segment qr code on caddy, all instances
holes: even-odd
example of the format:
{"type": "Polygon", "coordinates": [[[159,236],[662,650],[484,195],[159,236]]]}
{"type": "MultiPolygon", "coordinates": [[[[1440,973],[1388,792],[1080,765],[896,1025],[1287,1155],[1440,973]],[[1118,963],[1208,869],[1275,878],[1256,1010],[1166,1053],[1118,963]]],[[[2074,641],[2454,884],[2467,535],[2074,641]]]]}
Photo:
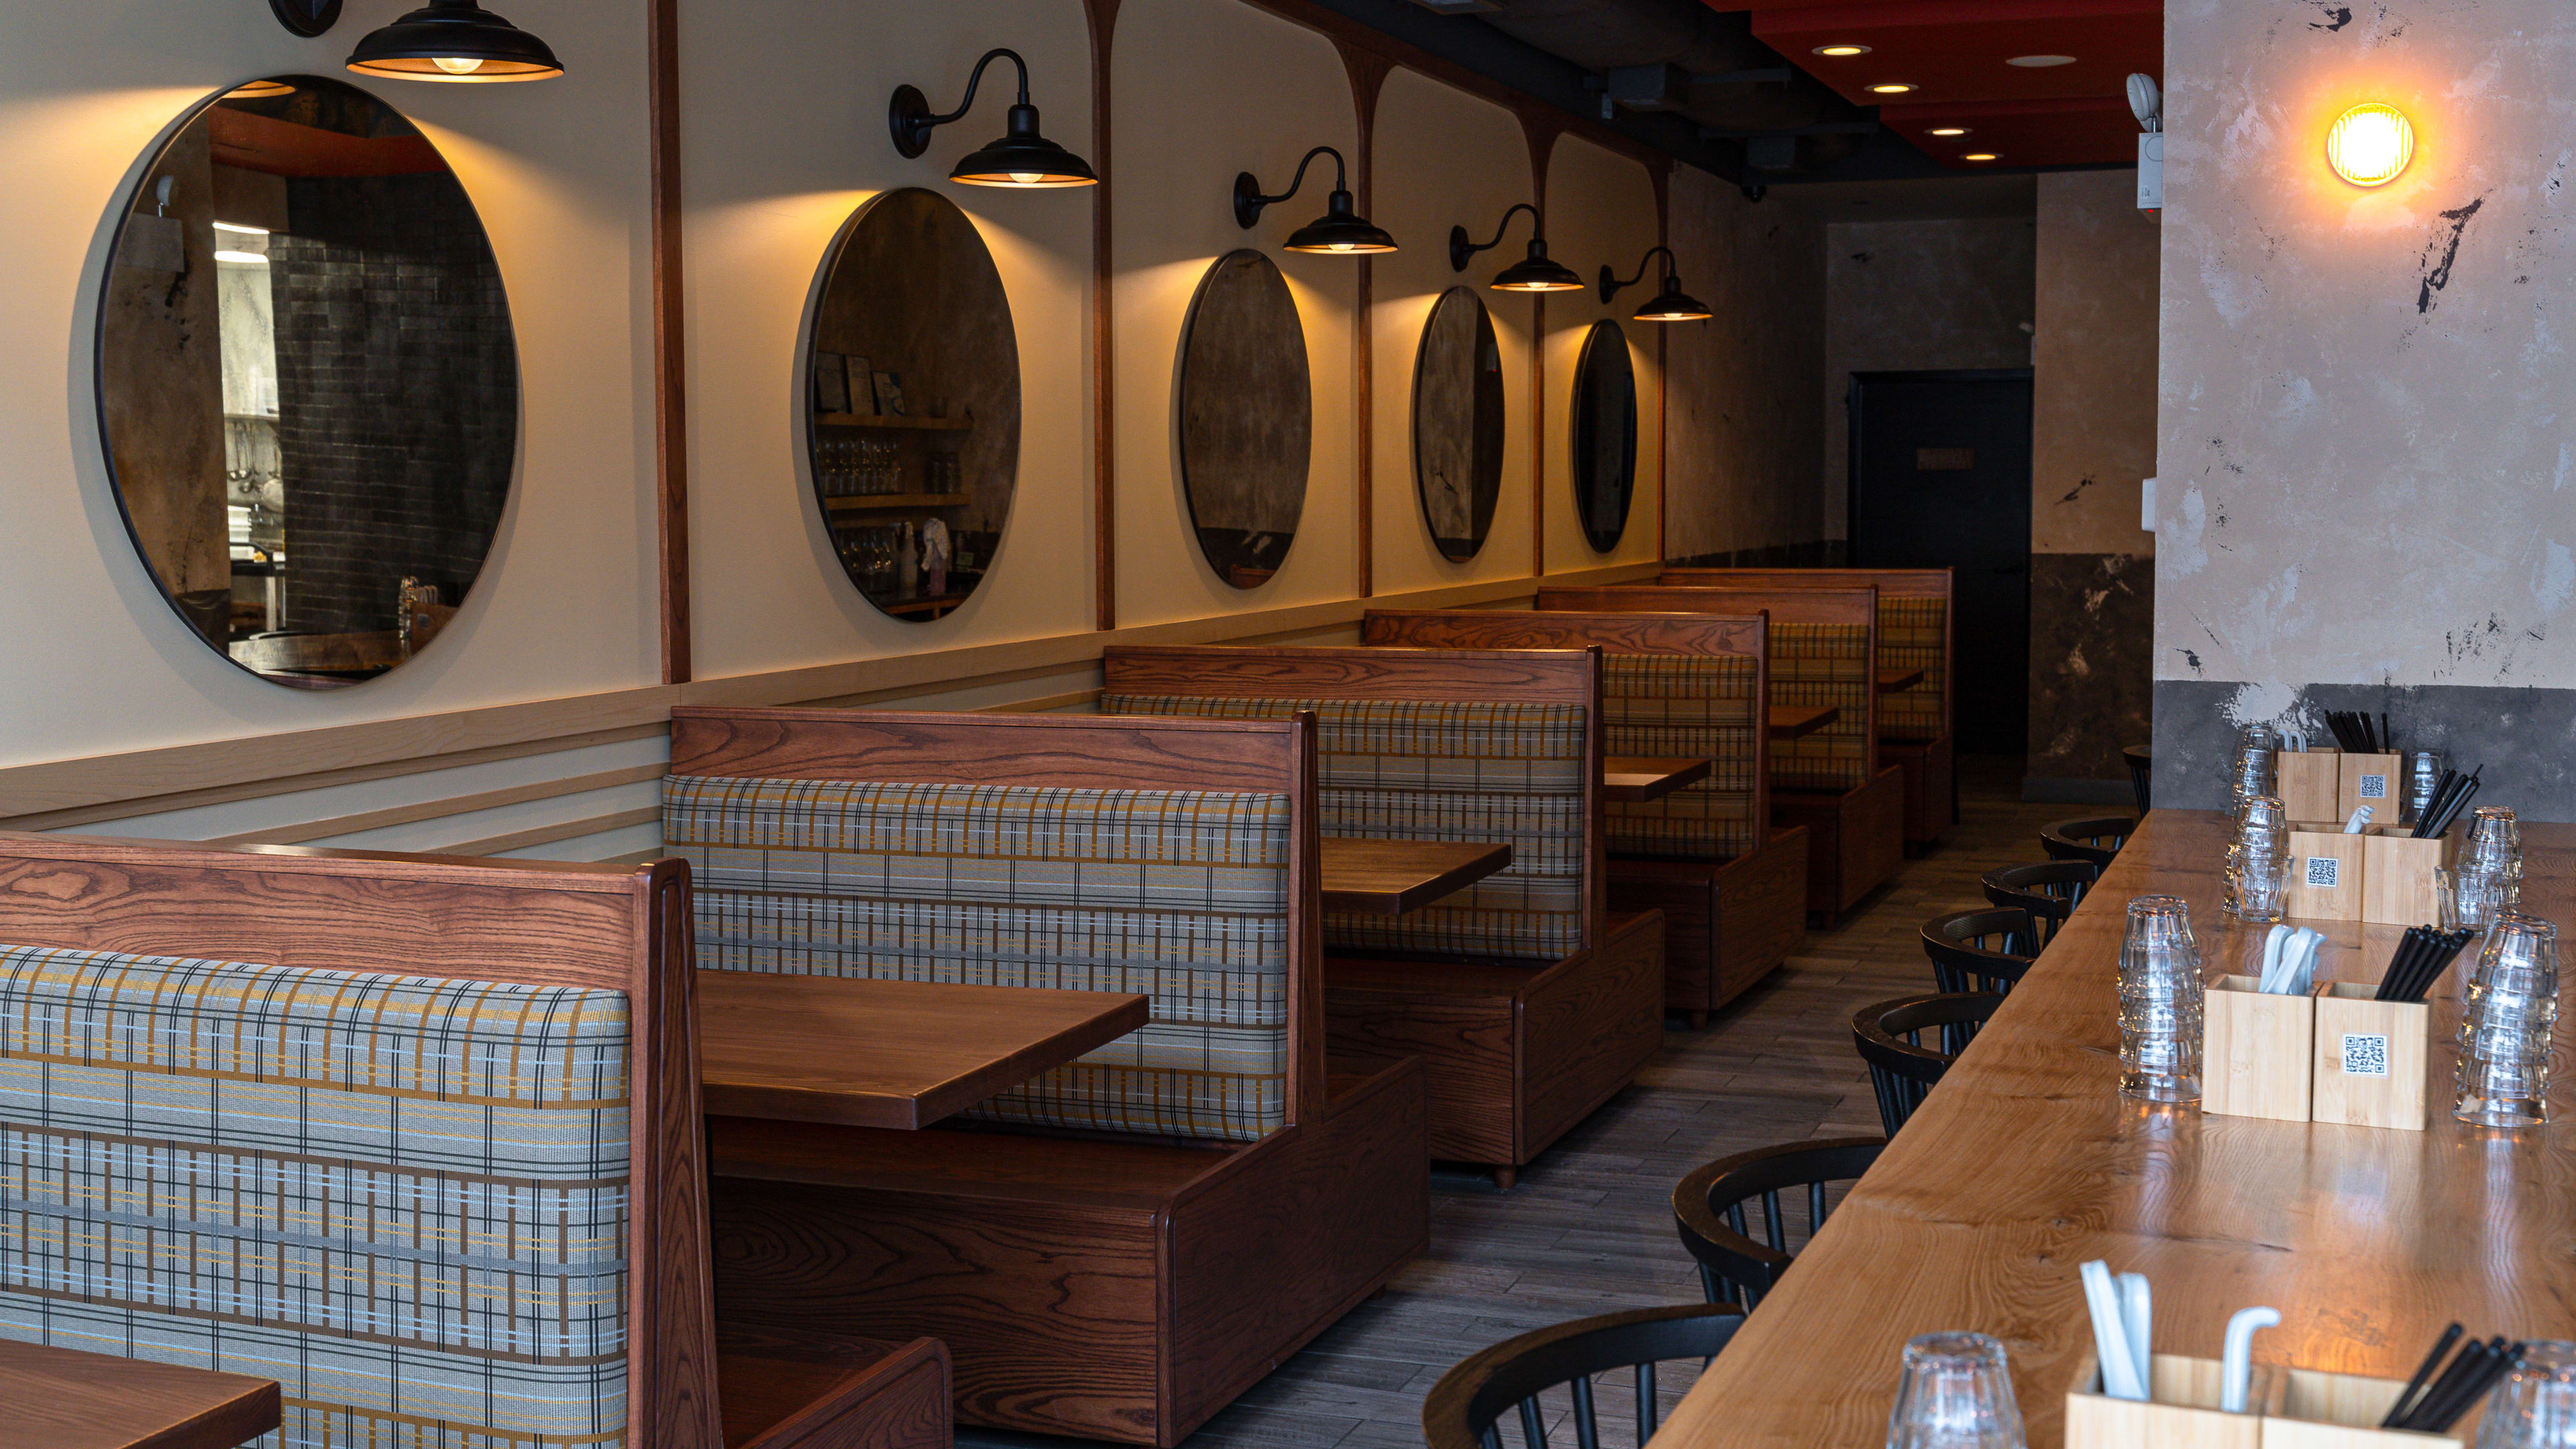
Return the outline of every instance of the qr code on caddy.
{"type": "Polygon", "coordinates": [[[2343,1059],[2342,1072],[2349,1076],[2386,1077],[2390,1075],[2389,1060],[2389,1037],[2382,1034],[2347,1034],[2342,1037],[2343,1059]]]}
{"type": "Polygon", "coordinates": [[[2305,883],[2309,888],[2332,889],[2338,887],[2340,861],[2339,857],[2323,856],[2311,856],[2306,859],[2305,883]]]}
{"type": "Polygon", "coordinates": [[[2386,799],[2388,794],[2387,783],[2388,777],[2384,774],[2363,774],[2358,777],[2357,797],[2365,799],[2386,799]]]}

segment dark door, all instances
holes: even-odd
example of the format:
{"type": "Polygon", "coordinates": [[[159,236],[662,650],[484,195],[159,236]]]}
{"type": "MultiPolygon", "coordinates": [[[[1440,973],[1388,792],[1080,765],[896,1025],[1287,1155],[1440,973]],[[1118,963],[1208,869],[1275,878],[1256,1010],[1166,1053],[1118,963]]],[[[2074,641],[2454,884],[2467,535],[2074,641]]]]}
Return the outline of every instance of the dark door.
{"type": "Polygon", "coordinates": [[[1955,725],[1960,751],[2022,756],[2027,746],[2032,381],[2029,369],[1853,374],[1848,395],[1850,451],[1849,552],[1855,567],[1952,567],[1954,573],[1955,725]]]}

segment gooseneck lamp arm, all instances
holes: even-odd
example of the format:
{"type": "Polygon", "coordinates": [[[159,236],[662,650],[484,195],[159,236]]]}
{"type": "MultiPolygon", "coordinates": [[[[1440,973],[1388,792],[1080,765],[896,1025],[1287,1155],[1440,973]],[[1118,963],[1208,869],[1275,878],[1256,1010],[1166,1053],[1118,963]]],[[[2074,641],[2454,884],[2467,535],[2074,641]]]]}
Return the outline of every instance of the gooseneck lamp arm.
{"type": "Polygon", "coordinates": [[[1641,260],[1636,275],[1625,279],[1616,279],[1611,267],[1606,263],[1600,268],[1598,285],[1600,298],[1605,303],[1611,301],[1618,291],[1644,281],[1650,265],[1659,254],[1665,261],[1662,276],[1667,279],[1672,278],[1678,260],[1667,246],[1657,245],[1648,251],[1641,260]]]}
{"type": "Polygon", "coordinates": [[[895,143],[901,155],[916,158],[925,151],[935,128],[962,119],[972,108],[984,71],[994,60],[1007,58],[1018,71],[1017,108],[1030,107],[1028,69],[1025,61],[1014,49],[994,48],[982,56],[973,69],[961,103],[955,110],[942,114],[929,114],[925,98],[916,88],[906,85],[896,91],[891,119],[895,143]]]}
{"type": "Polygon", "coordinates": [[[1316,146],[1300,160],[1290,184],[1284,192],[1274,195],[1262,194],[1251,172],[1239,173],[1233,199],[1235,217],[1240,227],[1249,230],[1257,224],[1265,206],[1292,199],[1301,188],[1309,167],[1318,156],[1331,156],[1335,165],[1335,182],[1333,196],[1344,203],[1341,209],[1346,210],[1348,194],[1346,164],[1338,150],[1330,146],[1316,146]]]}
{"type": "Polygon", "coordinates": [[[1498,225],[1493,239],[1480,244],[1474,243],[1463,225],[1453,226],[1449,242],[1449,252],[1453,271],[1463,272],[1474,255],[1500,246],[1513,215],[1526,211],[1532,217],[1534,241],[1543,237],[1543,217],[1532,203],[1518,203],[1507,209],[1498,225]]]}

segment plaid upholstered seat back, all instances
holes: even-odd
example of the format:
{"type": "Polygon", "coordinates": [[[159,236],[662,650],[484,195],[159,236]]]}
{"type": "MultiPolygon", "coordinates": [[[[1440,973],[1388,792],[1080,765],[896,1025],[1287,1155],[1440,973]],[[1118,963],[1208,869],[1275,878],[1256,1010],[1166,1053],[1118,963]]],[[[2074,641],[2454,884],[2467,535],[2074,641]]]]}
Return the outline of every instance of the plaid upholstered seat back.
{"type": "Polygon", "coordinates": [[[1751,655],[1681,656],[1609,655],[1603,658],[1607,754],[1713,760],[1711,778],[1652,802],[1608,804],[1608,849],[1627,855],[1703,860],[1729,860],[1751,851],[1759,840],[1755,803],[1753,722],[1759,662],[1751,655]]]}
{"type": "Polygon", "coordinates": [[[1580,705],[1109,695],[1100,702],[1103,713],[1281,720],[1309,710],[1319,719],[1321,833],[1335,837],[1511,843],[1513,866],[1429,906],[1399,917],[1338,913],[1325,916],[1327,949],[1345,953],[1398,952],[1557,960],[1585,945],[1585,710],[1580,705]]]}
{"type": "Polygon", "coordinates": [[[299,1449],[559,1449],[625,1445],[629,1214],[629,1009],[623,993],[0,946],[0,1336],[273,1379],[282,1384],[283,1430],[259,1442],[299,1449]]]}
{"type": "Polygon", "coordinates": [[[1289,1043],[1289,799],[1277,793],[1100,790],[673,776],[665,782],[665,848],[694,868],[697,965],[707,969],[1138,993],[1153,997],[1149,1026],[972,1109],[989,1120],[1203,1139],[1254,1140],[1285,1124],[1289,1043]]]}
{"type": "Polygon", "coordinates": [[[1774,789],[1841,793],[1868,784],[1871,747],[1866,722],[1876,679],[1866,629],[1862,624],[1772,623],[1769,633],[1772,702],[1786,705],[1838,707],[1837,722],[1794,741],[1774,741],[1769,749],[1774,789]]]}
{"type": "Polygon", "coordinates": [[[1936,597],[1890,597],[1881,593],[1877,608],[1879,668],[1891,671],[1923,670],[1923,681],[1879,700],[1879,729],[1882,740],[1931,742],[1942,735],[1946,721],[1944,698],[1947,599],[1936,597]]]}

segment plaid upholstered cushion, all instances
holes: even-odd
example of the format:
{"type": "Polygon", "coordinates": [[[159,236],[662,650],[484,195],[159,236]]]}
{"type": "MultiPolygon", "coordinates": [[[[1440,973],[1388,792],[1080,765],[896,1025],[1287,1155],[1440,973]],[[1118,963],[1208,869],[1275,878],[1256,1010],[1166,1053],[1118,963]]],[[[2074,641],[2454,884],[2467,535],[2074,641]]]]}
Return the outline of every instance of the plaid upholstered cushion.
{"type": "Polygon", "coordinates": [[[1322,833],[1337,837],[1511,843],[1515,860],[1509,868],[1425,908],[1397,917],[1332,912],[1324,919],[1328,949],[1345,953],[1398,952],[1557,960],[1583,946],[1585,710],[1575,705],[1175,696],[1109,695],[1101,700],[1102,713],[1280,720],[1305,710],[1319,717],[1322,833]]]}
{"type": "Polygon", "coordinates": [[[1876,682],[1867,629],[1859,625],[1774,622],[1769,629],[1772,702],[1786,705],[1838,707],[1838,721],[1798,740],[1772,742],[1770,756],[1774,789],[1841,793],[1868,784],[1867,713],[1876,682]]]}
{"type": "Polygon", "coordinates": [[[622,993],[0,946],[0,1336],[280,1380],[285,1427],[262,1444],[462,1449],[548,1449],[625,1444],[629,1197],[628,1006],[622,993]]]}
{"type": "Polygon", "coordinates": [[[1713,760],[1711,778],[1651,802],[1608,805],[1608,849],[1626,855],[1701,860],[1728,860],[1749,852],[1758,842],[1754,810],[1754,698],[1759,662],[1750,655],[1689,656],[1608,655],[1604,660],[1606,745],[1608,754],[1713,760]]]}
{"type": "Polygon", "coordinates": [[[1288,799],[1277,793],[1125,791],[675,776],[665,781],[665,847],[694,868],[697,964],[708,969],[1138,993],[1153,997],[1150,1025],[972,1109],[988,1120],[1222,1140],[1256,1140],[1286,1123],[1288,799]]]}
{"type": "Polygon", "coordinates": [[[1924,670],[1922,682],[1879,700],[1879,730],[1882,740],[1929,741],[1939,738],[1946,722],[1943,696],[1946,600],[1936,597],[1891,597],[1880,595],[1877,612],[1879,667],[1883,670],[1924,670]]]}

